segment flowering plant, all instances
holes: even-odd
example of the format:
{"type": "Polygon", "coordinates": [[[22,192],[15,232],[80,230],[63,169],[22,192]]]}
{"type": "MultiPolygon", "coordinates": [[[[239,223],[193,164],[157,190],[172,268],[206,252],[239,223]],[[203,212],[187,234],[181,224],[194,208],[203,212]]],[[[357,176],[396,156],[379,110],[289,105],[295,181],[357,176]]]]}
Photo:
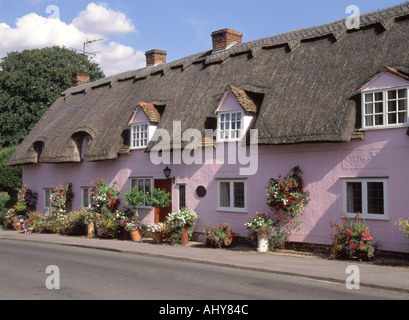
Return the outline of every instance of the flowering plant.
{"type": "Polygon", "coordinates": [[[132,220],[126,223],[125,228],[126,230],[130,232],[130,231],[139,230],[144,230],[145,228],[144,224],[142,222],[139,217],[136,217],[132,220]]]}
{"type": "Polygon", "coordinates": [[[18,191],[17,196],[17,200],[25,204],[27,210],[32,211],[36,209],[38,194],[29,189],[27,185],[22,185],[24,186],[16,191],[18,191]]]}
{"type": "Polygon", "coordinates": [[[72,184],[69,182],[65,184],[61,184],[55,187],[53,190],[50,198],[52,206],[57,209],[64,210],[69,210],[69,208],[73,199],[74,195],[72,191],[72,184]]]}
{"type": "Polygon", "coordinates": [[[196,212],[187,208],[188,207],[185,207],[179,210],[180,211],[170,213],[167,218],[166,221],[170,223],[175,227],[191,226],[194,225],[198,218],[198,216],[196,212]]]}
{"type": "Polygon", "coordinates": [[[217,226],[211,227],[206,225],[205,228],[205,239],[206,241],[205,245],[211,247],[217,247],[221,248],[228,245],[235,236],[235,233],[231,230],[231,225],[227,223],[224,223],[217,226]]]}
{"type": "Polygon", "coordinates": [[[113,213],[118,208],[120,204],[119,195],[120,192],[113,187],[118,183],[114,182],[112,187],[107,184],[103,179],[99,179],[91,182],[95,186],[91,190],[91,195],[93,203],[96,208],[100,212],[104,206],[113,213]]]}
{"type": "Polygon", "coordinates": [[[44,221],[44,230],[47,232],[56,233],[60,233],[64,231],[62,230],[65,230],[67,224],[66,213],[64,210],[58,209],[53,209],[48,211],[47,212],[43,217],[44,221]]]}
{"type": "Polygon", "coordinates": [[[331,232],[331,239],[333,240],[332,249],[332,257],[334,258],[346,256],[346,257],[351,258],[355,256],[360,256],[367,253],[369,259],[373,258],[375,245],[373,235],[363,219],[358,215],[352,219],[344,215],[342,216],[343,224],[330,222],[331,228],[335,228],[336,232],[331,232]]]}
{"type": "Polygon", "coordinates": [[[395,222],[395,225],[398,225],[401,232],[402,231],[408,238],[409,236],[409,219],[405,220],[402,218],[399,219],[399,220],[395,222]]]}
{"type": "Polygon", "coordinates": [[[28,215],[29,217],[25,221],[23,225],[23,229],[26,235],[27,234],[36,233],[40,233],[44,231],[45,223],[42,213],[38,212],[33,212],[28,215]]]}
{"type": "Polygon", "coordinates": [[[280,175],[278,179],[270,179],[267,188],[267,204],[274,210],[270,217],[270,218],[276,231],[273,239],[270,243],[270,248],[274,249],[278,248],[283,249],[292,231],[301,223],[297,219],[302,215],[305,207],[309,201],[309,192],[304,189],[302,175],[303,173],[299,166],[295,166],[284,178],[280,175]]]}
{"type": "Polygon", "coordinates": [[[187,227],[188,229],[189,238],[191,238],[194,230],[195,223],[199,218],[196,212],[185,207],[176,212],[170,213],[166,219],[164,226],[163,234],[165,238],[166,238],[170,241],[171,245],[181,244],[183,231],[183,227],[187,227]]]}
{"type": "Polygon", "coordinates": [[[303,185],[303,180],[301,176],[302,172],[299,166],[294,167],[286,177],[279,176],[279,179],[270,179],[267,188],[267,197],[269,206],[278,210],[281,209],[287,212],[292,212],[297,214],[302,212],[304,207],[308,202],[308,192],[304,190],[303,185]]]}
{"type": "Polygon", "coordinates": [[[270,216],[263,214],[258,213],[255,217],[249,219],[245,224],[246,228],[247,227],[250,238],[257,237],[271,236],[275,229],[273,225],[273,221],[272,221],[270,216]]]}
{"type": "Polygon", "coordinates": [[[155,224],[152,224],[147,226],[147,231],[150,232],[154,233],[159,232],[159,233],[163,232],[165,228],[165,224],[163,223],[159,223],[155,224]]]}
{"type": "Polygon", "coordinates": [[[10,227],[17,223],[17,225],[22,225],[24,222],[24,216],[18,214],[14,208],[10,208],[12,209],[9,209],[5,217],[4,216],[5,225],[6,227],[10,227]]]}

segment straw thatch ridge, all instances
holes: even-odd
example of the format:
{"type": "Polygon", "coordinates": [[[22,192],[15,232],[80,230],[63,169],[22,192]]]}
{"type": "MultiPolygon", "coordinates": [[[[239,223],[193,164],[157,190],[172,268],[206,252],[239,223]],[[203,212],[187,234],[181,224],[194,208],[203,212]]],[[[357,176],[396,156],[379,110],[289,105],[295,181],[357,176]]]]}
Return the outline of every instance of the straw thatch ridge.
{"type": "Polygon", "coordinates": [[[214,53],[210,50],[192,55],[170,63],[123,73],[88,84],[66,90],[50,108],[14,154],[9,164],[51,163],[78,162],[72,135],[80,129],[92,137],[85,154],[85,161],[116,159],[124,144],[123,131],[129,129],[129,118],[135,110],[135,106],[141,101],[162,107],[161,117],[158,127],[168,130],[172,135],[173,121],[182,121],[182,131],[192,127],[204,132],[206,120],[214,116],[214,112],[228,85],[250,93],[263,94],[263,101],[257,112],[257,118],[253,128],[259,129],[259,144],[287,144],[321,142],[348,142],[359,123],[360,104],[359,87],[386,65],[403,74],[409,74],[407,35],[409,31],[409,2],[400,5],[362,15],[360,29],[347,30],[344,20],[236,45],[224,51],[214,53]],[[42,147],[38,150],[39,141],[42,147]]]}

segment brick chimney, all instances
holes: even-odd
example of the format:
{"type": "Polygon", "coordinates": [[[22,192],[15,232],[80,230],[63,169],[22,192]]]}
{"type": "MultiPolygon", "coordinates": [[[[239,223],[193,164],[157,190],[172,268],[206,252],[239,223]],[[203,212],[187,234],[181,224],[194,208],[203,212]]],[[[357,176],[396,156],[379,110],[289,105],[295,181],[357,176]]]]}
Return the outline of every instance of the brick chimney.
{"type": "Polygon", "coordinates": [[[79,73],[73,73],[72,76],[72,84],[74,87],[89,83],[90,81],[90,76],[89,74],[79,73]]]}
{"type": "Polygon", "coordinates": [[[158,64],[166,64],[166,60],[167,52],[165,51],[154,49],[155,50],[151,50],[145,53],[146,57],[146,63],[147,67],[152,66],[154,66],[158,64]]]}
{"type": "Polygon", "coordinates": [[[243,34],[239,32],[229,29],[221,29],[223,30],[216,31],[212,33],[213,43],[213,51],[225,50],[226,49],[235,44],[239,44],[243,42],[242,41],[243,34]]]}

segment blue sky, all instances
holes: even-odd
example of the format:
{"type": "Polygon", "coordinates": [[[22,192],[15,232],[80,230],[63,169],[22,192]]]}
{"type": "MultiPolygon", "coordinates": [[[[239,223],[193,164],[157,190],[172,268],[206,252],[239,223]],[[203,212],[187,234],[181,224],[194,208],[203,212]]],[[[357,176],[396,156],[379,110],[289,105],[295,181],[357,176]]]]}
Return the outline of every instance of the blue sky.
{"type": "Polygon", "coordinates": [[[249,1],[239,0],[208,0],[204,1],[190,0],[107,0],[102,2],[77,0],[0,0],[0,58],[4,57],[7,52],[56,45],[64,46],[81,50],[83,41],[89,40],[104,39],[91,45],[87,49],[92,52],[98,52],[94,60],[99,63],[107,75],[144,67],[144,52],[154,48],[168,51],[168,61],[172,61],[191,54],[211,49],[211,32],[221,29],[229,28],[242,32],[244,42],[347,18],[350,14],[346,13],[346,8],[350,5],[358,6],[361,14],[399,4],[404,0],[256,0],[249,1]]]}

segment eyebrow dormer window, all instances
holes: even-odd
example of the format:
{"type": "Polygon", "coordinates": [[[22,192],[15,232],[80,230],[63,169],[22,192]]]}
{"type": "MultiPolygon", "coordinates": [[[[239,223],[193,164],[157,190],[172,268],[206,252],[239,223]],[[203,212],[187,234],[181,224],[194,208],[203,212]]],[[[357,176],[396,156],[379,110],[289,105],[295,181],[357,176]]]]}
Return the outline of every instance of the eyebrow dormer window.
{"type": "Polygon", "coordinates": [[[149,130],[149,123],[141,123],[139,124],[133,124],[131,127],[131,148],[134,149],[146,148],[148,146],[149,130]]]}

